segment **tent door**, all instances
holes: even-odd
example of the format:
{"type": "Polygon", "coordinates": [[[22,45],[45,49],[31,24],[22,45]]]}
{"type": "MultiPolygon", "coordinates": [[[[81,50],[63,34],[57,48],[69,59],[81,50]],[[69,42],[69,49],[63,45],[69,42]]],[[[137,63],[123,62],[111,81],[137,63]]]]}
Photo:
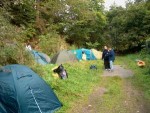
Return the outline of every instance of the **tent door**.
{"type": "Polygon", "coordinates": [[[35,102],[40,112],[40,113],[44,113],[41,111],[41,109],[34,95],[33,90],[31,87],[29,87],[30,91],[35,102]]]}

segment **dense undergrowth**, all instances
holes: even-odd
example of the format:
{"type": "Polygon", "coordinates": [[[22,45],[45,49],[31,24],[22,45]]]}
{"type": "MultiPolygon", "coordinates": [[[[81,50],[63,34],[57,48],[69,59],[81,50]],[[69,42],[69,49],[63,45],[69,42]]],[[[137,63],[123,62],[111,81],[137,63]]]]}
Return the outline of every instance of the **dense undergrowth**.
{"type": "Polygon", "coordinates": [[[3,14],[5,13],[1,8],[0,11],[0,50],[0,65],[3,66],[9,64],[23,64],[29,66],[33,66],[34,62],[32,57],[31,59],[31,54],[27,51],[25,49],[26,44],[28,43],[31,45],[32,49],[42,52],[43,52],[49,55],[53,55],[54,54],[58,51],[68,48],[68,46],[65,41],[65,40],[60,37],[56,32],[51,32],[44,35],[34,36],[34,32],[33,29],[26,29],[23,27],[13,26],[15,25],[10,24],[8,20],[4,16],[3,14]]]}

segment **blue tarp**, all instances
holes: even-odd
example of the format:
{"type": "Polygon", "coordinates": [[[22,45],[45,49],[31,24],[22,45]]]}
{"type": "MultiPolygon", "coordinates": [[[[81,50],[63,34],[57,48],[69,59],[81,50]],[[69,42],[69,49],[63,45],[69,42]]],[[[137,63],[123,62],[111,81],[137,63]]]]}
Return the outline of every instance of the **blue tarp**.
{"type": "Polygon", "coordinates": [[[96,58],[93,53],[90,49],[86,49],[82,48],[83,49],[71,50],[76,56],[78,60],[82,60],[82,52],[84,52],[86,56],[86,60],[96,60],[96,58]]]}
{"type": "Polygon", "coordinates": [[[46,54],[33,50],[31,50],[31,52],[36,62],[43,65],[50,63],[48,62],[47,61],[47,60],[45,56],[46,56],[46,54]]]}

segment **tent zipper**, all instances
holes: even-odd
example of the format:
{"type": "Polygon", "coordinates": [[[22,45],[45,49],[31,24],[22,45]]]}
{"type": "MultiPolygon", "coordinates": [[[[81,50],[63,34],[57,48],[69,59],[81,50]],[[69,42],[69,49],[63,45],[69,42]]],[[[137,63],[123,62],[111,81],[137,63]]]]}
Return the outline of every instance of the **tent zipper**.
{"type": "Polygon", "coordinates": [[[36,104],[40,112],[41,113],[42,113],[41,109],[33,93],[33,91],[31,87],[29,88],[31,92],[31,93],[36,104]]]}

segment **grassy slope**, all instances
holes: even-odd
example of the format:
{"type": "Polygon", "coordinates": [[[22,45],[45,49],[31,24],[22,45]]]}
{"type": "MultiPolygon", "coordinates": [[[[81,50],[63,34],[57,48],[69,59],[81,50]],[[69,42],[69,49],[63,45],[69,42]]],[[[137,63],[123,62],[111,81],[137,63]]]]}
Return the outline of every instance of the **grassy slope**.
{"type": "MultiPolygon", "coordinates": [[[[59,99],[63,104],[63,107],[59,110],[56,112],[61,113],[65,113],[72,107],[78,102],[84,100],[91,93],[94,88],[95,87],[100,83],[101,79],[99,75],[101,75],[102,71],[102,65],[103,65],[102,61],[98,60],[94,61],[83,61],[76,63],[64,64],[64,66],[68,73],[69,77],[68,79],[64,80],[58,79],[53,77],[52,74],[52,68],[56,66],[54,65],[49,65],[42,67],[43,73],[40,73],[44,76],[42,76],[45,80],[53,89],[57,95],[59,99]],[[95,64],[98,68],[98,70],[90,70],[89,68],[91,64],[95,64]]],[[[41,71],[41,67],[39,67],[40,69],[41,71]]]]}
{"type": "MultiPolygon", "coordinates": [[[[103,102],[96,105],[98,111],[101,111],[101,113],[105,113],[108,112],[113,113],[117,112],[124,113],[130,112],[124,105],[125,96],[124,93],[125,93],[123,90],[124,80],[118,77],[114,77],[110,78],[108,77],[104,77],[104,78],[100,76],[102,74],[103,68],[103,62],[99,60],[95,60],[97,61],[84,61],[76,63],[69,64],[65,64],[64,66],[69,74],[69,78],[65,80],[63,80],[57,79],[52,76],[52,71],[51,69],[56,66],[54,65],[48,65],[41,68],[42,67],[36,67],[36,71],[41,70],[38,72],[44,71],[39,75],[44,75],[42,76],[46,81],[53,89],[57,95],[59,99],[63,104],[63,107],[59,110],[56,112],[61,113],[65,113],[69,112],[72,108],[76,107],[79,108],[75,105],[77,104],[81,107],[86,101],[87,103],[88,96],[92,93],[96,86],[97,87],[105,87],[108,91],[102,96],[103,100],[103,102]],[[89,68],[91,64],[93,64],[97,65],[98,69],[99,70],[90,70],[89,68]]],[[[144,57],[145,56],[141,56],[137,55],[130,55],[118,57],[116,59],[115,64],[126,65],[127,67],[125,68],[129,68],[132,69],[135,75],[134,77],[130,78],[130,80],[135,84],[133,85],[138,86],[138,88],[144,92],[145,96],[145,98],[150,99],[150,74],[148,71],[149,67],[141,68],[139,68],[136,64],[136,59],[141,59],[145,60],[147,65],[149,65],[149,61],[148,56],[144,57]]]]}

